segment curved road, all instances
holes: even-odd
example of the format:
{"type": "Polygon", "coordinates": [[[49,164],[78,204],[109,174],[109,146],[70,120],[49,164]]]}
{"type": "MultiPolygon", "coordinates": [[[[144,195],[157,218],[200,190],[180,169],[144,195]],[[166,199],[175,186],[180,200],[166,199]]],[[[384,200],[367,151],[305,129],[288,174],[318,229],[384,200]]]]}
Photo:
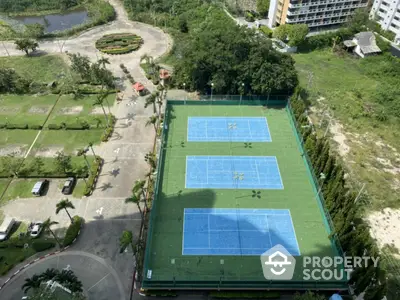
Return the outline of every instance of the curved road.
{"type": "MultiPolygon", "coordinates": [[[[117,12],[117,19],[111,23],[91,29],[77,36],[61,40],[41,41],[39,50],[49,53],[71,52],[87,55],[93,62],[102,56],[109,58],[110,63],[107,67],[120,79],[119,86],[124,92],[124,100],[119,104],[115,103],[111,110],[118,120],[111,141],[96,146],[95,150],[105,161],[96,189],[91,197],[84,199],[70,199],[76,207],[73,213],[83,216],[86,223],[76,243],[69,250],[42,260],[23,270],[8,283],[0,292],[0,299],[21,299],[20,287],[28,276],[41,272],[49,267],[62,268],[70,266],[82,280],[86,292],[90,299],[100,300],[105,299],[125,300],[129,298],[134,262],[131,252],[120,254],[118,244],[119,236],[123,230],[132,230],[135,237],[137,237],[141,219],[135,206],[125,204],[124,199],[130,195],[133,181],[144,178],[149,166],[144,162],[144,154],[151,150],[155,136],[153,128],[144,126],[147,120],[153,113],[152,107],[144,108],[144,98],[133,95],[132,88],[119,66],[122,62],[136,80],[142,83],[151,91],[156,88],[146,79],[140,65],[140,58],[144,53],[156,58],[167,52],[173,44],[171,38],[160,29],[144,24],[130,21],[119,0],[108,0],[117,12]],[[95,49],[95,41],[106,33],[132,32],[142,37],[144,42],[138,51],[127,54],[114,56],[102,54],[95,49]]],[[[49,217],[60,223],[56,231],[61,232],[70,224],[65,214],[55,215],[54,208],[60,194],[55,194],[33,199],[19,199],[12,201],[1,207],[5,214],[11,215],[21,221],[28,222],[49,217]]],[[[16,50],[13,42],[4,42],[10,55],[23,55],[23,52],[16,50]]],[[[0,56],[7,56],[7,52],[0,46],[0,56]]],[[[8,276],[0,277],[0,285],[6,280],[8,276]]],[[[17,266],[7,274],[16,272],[17,266]]]]}

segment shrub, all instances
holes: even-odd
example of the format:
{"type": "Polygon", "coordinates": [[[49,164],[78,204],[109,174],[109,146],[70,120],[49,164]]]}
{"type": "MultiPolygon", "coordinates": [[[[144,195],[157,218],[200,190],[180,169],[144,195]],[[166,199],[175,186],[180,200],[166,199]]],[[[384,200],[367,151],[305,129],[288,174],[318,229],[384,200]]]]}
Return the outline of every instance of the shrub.
{"type": "Polygon", "coordinates": [[[77,237],[81,228],[83,221],[83,219],[82,218],[78,216],[74,216],[73,219],[73,223],[70,224],[66,232],[66,234],[64,238],[63,245],[64,247],[70,245],[77,237]]]}
{"type": "Polygon", "coordinates": [[[129,78],[129,80],[131,84],[135,84],[136,83],[134,79],[135,78],[129,78]]]}
{"type": "Polygon", "coordinates": [[[36,252],[40,252],[54,247],[55,246],[55,242],[50,240],[46,240],[38,239],[32,242],[31,246],[36,252]]]}
{"type": "Polygon", "coordinates": [[[87,185],[83,194],[87,196],[91,194],[92,190],[93,189],[96,182],[97,175],[102,163],[102,159],[101,158],[97,156],[93,164],[92,162],[91,169],[91,174],[88,179],[87,181],[87,185]]]}
{"type": "Polygon", "coordinates": [[[245,20],[248,22],[254,22],[255,20],[255,18],[252,13],[247,11],[245,14],[245,20]]]}
{"type": "Polygon", "coordinates": [[[272,38],[273,31],[269,28],[267,26],[261,25],[263,26],[260,26],[259,30],[269,38],[272,38]]]}
{"type": "Polygon", "coordinates": [[[49,130],[59,130],[64,128],[60,125],[56,124],[49,124],[48,127],[49,130]]]}
{"type": "Polygon", "coordinates": [[[42,129],[42,125],[29,125],[29,129],[40,130],[42,129]]]}
{"type": "Polygon", "coordinates": [[[114,115],[108,115],[110,116],[110,120],[109,125],[105,130],[101,138],[101,139],[103,142],[107,142],[111,136],[113,132],[115,123],[116,123],[116,119],[114,115]]]}
{"type": "Polygon", "coordinates": [[[28,124],[6,124],[6,127],[4,128],[9,129],[28,129],[28,124]]]}
{"type": "Polygon", "coordinates": [[[4,123],[0,123],[0,129],[6,128],[6,124],[4,123]]]}
{"type": "Polygon", "coordinates": [[[86,123],[79,124],[75,123],[76,124],[66,124],[65,129],[68,130],[86,130],[90,128],[90,125],[86,123]]]}
{"type": "Polygon", "coordinates": [[[122,69],[126,69],[125,65],[122,63],[120,65],[121,70],[122,69]]]}

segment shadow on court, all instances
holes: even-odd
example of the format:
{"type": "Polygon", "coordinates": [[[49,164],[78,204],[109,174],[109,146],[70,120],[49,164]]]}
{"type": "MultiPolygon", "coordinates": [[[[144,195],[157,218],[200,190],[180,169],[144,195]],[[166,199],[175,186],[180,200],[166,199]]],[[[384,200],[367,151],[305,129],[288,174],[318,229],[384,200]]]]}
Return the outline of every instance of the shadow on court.
{"type": "MultiPolygon", "coordinates": [[[[266,226],[266,221],[258,217],[252,218],[250,214],[243,218],[237,218],[234,213],[240,214],[250,207],[242,207],[234,199],[225,205],[216,202],[217,197],[223,196],[224,190],[218,190],[218,194],[212,190],[178,190],[169,194],[161,193],[152,212],[153,223],[148,245],[148,262],[144,269],[145,286],[151,287],[166,281],[171,285],[184,283],[207,281],[220,286],[229,281],[231,283],[237,281],[234,285],[246,286],[253,285],[265,286],[269,284],[263,276],[260,258],[261,254],[278,244],[285,245],[293,245],[293,241],[288,241],[288,219],[279,220],[279,216],[274,219],[273,226],[266,226]],[[229,209],[230,215],[211,216],[211,221],[201,217],[190,221],[190,228],[186,226],[185,209],[190,209],[194,214],[198,208],[220,208],[229,209]],[[191,254],[183,255],[183,249],[190,249],[191,254]],[[150,269],[152,276],[147,276],[150,269]]],[[[313,238],[313,232],[302,232],[303,240],[298,242],[301,255],[296,257],[296,267],[293,280],[303,281],[303,255],[321,257],[327,256],[331,257],[335,255],[334,249],[328,245],[327,241],[319,241],[313,238]]],[[[295,237],[298,230],[306,231],[307,224],[293,224],[295,237]]],[[[248,190],[250,198],[253,190],[248,190]]],[[[264,208],[268,209],[267,201],[264,208]]],[[[330,235],[326,232],[326,239],[330,235]]],[[[339,285],[333,284],[335,289],[339,285]]]]}

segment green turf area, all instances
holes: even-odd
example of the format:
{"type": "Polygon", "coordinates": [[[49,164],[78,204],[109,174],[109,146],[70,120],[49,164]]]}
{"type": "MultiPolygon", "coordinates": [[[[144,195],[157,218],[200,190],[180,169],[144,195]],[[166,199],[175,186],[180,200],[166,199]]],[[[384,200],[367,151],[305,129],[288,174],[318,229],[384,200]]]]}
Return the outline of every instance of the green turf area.
{"type": "Polygon", "coordinates": [[[0,146],[14,145],[25,146],[29,146],[34,140],[39,131],[35,130],[0,130],[0,146]]]}
{"type": "Polygon", "coordinates": [[[0,204],[3,204],[10,200],[12,200],[18,198],[27,198],[32,197],[32,193],[31,192],[34,185],[38,180],[39,179],[17,179],[19,180],[14,180],[12,181],[3,197],[1,199],[0,204]]]}
{"type": "MultiPolygon", "coordinates": [[[[145,277],[148,269],[152,269],[152,276],[148,283],[155,281],[198,281],[211,280],[217,283],[221,279],[225,281],[258,282],[265,281],[261,268],[259,256],[182,256],[182,243],[184,208],[249,208],[290,209],[291,214],[301,254],[311,256],[332,256],[336,254],[328,237],[329,233],[317,200],[315,188],[300,151],[288,112],[285,108],[265,108],[261,106],[191,105],[169,105],[169,123],[163,165],[160,170],[161,180],[158,196],[152,212],[152,230],[147,249],[148,261],[144,271],[145,277]],[[186,155],[275,156],[276,155],[284,187],[284,190],[261,190],[261,198],[252,197],[252,190],[242,189],[185,189],[186,155]],[[264,143],[252,142],[250,147],[246,147],[245,143],[231,142],[187,142],[187,124],[189,116],[230,116],[247,117],[266,116],[272,141],[264,143]],[[221,266],[221,258],[225,262],[221,266]]],[[[302,280],[302,273],[296,269],[294,280],[302,280]]]]}
{"type": "Polygon", "coordinates": [[[27,95],[2,95],[0,98],[0,115],[3,123],[18,124],[26,124],[30,125],[32,124],[43,125],[44,122],[51,109],[57,101],[58,95],[35,96],[27,95]]]}
{"type": "Polygon", "coordinates": [[[22,56],[18,57],[17,56],[7,57],[0,57],[0,64],[2,67],[11,68],[15,69],[17,73],[21,76],[32,80],[36,82],[50,82],[55,80],[59,80],[65,77],[68,73],[68,67],[63,58],[59,55],[43,55],[45,56],[31,57],[22,56]]]}
{"type": "Polygon", "coordinates": [[[33,151],[46,148],[52,147],[59,148],[63,148],[63,151],[69,154],[76,154],[76,149],[87,147],[89,142],[96,144],[100,143],[100,138],[103,132],[103,129],[93,129],[91,130],[44,130],[39,137],[36,142],[33,148],[33,151]]]}

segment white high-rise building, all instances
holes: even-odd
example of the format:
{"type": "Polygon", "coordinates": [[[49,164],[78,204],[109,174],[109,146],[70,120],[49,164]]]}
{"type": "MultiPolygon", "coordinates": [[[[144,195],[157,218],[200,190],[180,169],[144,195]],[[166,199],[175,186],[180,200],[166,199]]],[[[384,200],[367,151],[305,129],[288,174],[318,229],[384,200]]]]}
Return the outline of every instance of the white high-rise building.
{"type": "Polygon", "coordinates": [[[284,24],[307,24],[311,30],[316,29],[327,29],[333,26],[337,26],[347,21],[347,20],[356,9],[367,7],[368,0],[271,0],[269,11],[269,27],[273,27],[284,24]]]}
{"type": "Polygon", "coordinates": [[[372,7],[371,12],[371,18],[374,18],[381,26],[383,30],[387,30],[392,32],[396,34],[395,43],[400,44],[400,0],[375,0],[372,7]]]}

